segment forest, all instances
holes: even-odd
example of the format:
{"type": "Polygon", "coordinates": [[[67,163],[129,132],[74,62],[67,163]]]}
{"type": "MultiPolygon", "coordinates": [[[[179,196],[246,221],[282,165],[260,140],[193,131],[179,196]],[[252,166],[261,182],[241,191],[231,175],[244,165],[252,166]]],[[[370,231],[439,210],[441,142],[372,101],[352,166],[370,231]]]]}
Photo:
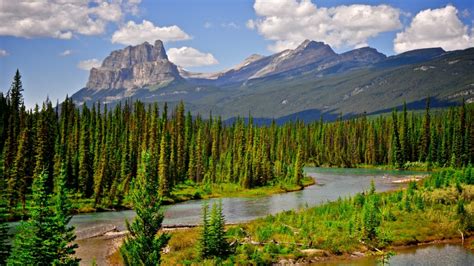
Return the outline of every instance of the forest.
{"type": "Polygon", "coordinates": [[[304,165],[339,167],[388,166],[399,169],[416,168],[432,169],[442,167],[463,167],[474,161],[474,106],[463,103],[458,107],[440,110],[430,110],[428,97],[425,111],[394,110],[391,115],[366,116],[362,115],[351,119],[332,122],[316,121],[309,124],[297,121],[279,125],[255,125],[251,117],[247,120],[240,118],[229,124],[211,115],[205,119],[187,112],[183,103],[169,111],[167,105],[147,104],[138,101],[126,101],[110,109],[105,105],[99,104],[78,106],[69,98],[55,105],[48,100],[32,109],[27,109],[23,103],[21,74],[17,71],[7,95],[0,94],[0,146],[1,154],[0,181],[1,193],[10,214],[20,217],[26,213],[31,196],[33,182],[42,172],[47,172],[46,191],[51,192],[58,190],[56,184],[62,168],[66,178],[64,182],[73,201],[91,201],[94,207],[113,207],[124,206],[130,203],[129,192],[135,178],[144,153],[149,153],[152,178],[158,181],[157,193],[164,198],[169,197],[174,189],[186,181],[195,184],[234,184],[244,189],[269,185],[302,184],[304,165]]]}

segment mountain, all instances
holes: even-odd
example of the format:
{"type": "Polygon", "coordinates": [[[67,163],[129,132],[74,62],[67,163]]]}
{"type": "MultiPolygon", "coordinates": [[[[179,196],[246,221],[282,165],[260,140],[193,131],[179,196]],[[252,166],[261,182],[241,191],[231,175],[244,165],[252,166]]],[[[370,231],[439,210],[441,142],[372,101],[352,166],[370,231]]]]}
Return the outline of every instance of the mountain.
{"type": "Polygon", "coordinates": [[[105,58],[100,67],[91,69],[89,79],[85,88],[78,92],[77,95],[84,95],[83,98],[99,98],[104,100],[108,97],[112,100],[117,100],[135,95],[136,89],[152,86],[156,88],[168,86],[173,82],[182,80],[176,65],[169,61],[162,42],[157,40],[153,46],[147,42],[136,46],[129,46],[123,49],[112,52],[109,56],[105,58]]]}
{"type": "Polygon", "coordinates": [[[168,60],[162,41],[156,41],[154,45],[146,43],[112,52],[103,62],[101,67],[92,69],[86,86],[71,97],[79,104],[88,104],[98,101],[112,105],[126,99],[132,98],[148,102],[167,102],[172,106],[180,101],[184,101],[188,109],[194,113],[207,114],[211,112],[226,119],[239,116],[244,117],[251,115],[265,122],[274,118],[282,122],[298,118],[307,121],[321,118],[334,119],[341,114],[349,116],[365,113],[378,113],[400,107],[405,101],[411,109],[422,108],[427,97],[432,97],[433,106],[446,106],[456,104],[463,98],[474,102],[474,48],[457,51],[447,52],[439,48],[419,49],[388,57],[373,48],[365,47],[338,54],[328,44],[306,40],[296,48],[287,50],[268,56],[252,55],[236,66],[220,72],[210,73],[194,73],[178,67],[168,60]]]}

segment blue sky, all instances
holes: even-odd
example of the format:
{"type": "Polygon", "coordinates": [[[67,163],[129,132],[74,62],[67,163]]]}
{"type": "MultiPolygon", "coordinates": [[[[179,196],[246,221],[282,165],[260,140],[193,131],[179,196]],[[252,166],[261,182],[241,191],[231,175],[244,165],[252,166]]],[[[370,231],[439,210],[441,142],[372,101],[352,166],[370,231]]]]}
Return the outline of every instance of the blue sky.
{"type": "Polygon", "coordinates": [[[447,50],[463,49],[474,45],[473,23],[474,19],[474,1],[354,1],[332,0],[324,1],[272,0],[140,0],[68,0],[70,4],[60,4],[54,0],[45,1],[36,5],[19,0],[2,2],[0,6],[0,90],[5,92],[9,89],[14,72],[18,67],[23,76],[25,102],[28,107],[41,102],[48,96],[55,101],[73,93],[85,86],[88,76],[88,68],[96,65],[112,51],[143,40],[163,39],[170,58],[187,69],[202,72],[218,71],[237,64],[250,55],[256,53],[266,55],[289,48],[293,48],[304,39],[312,39],[328,43],[338,52],[369,45],[388,55],[428,46],[440,46],[447,50]]]}

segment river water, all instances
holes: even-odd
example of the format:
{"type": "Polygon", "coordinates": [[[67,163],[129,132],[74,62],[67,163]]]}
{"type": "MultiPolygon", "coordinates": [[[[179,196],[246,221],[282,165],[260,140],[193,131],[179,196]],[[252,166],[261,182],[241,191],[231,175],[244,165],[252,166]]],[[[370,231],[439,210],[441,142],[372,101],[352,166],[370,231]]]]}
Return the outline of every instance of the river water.
{"type": "MultiPolygon", "coordinates": [[[[474,266],[474,253],[465,248],[459,244],[438,244],[436,245],[432,245],[412,247],[396,251],[396,255],[395,255],[389,259],[389,266],[403,266],[407,265],[414,266],[474,266]]],[[[316,264],[316,265],[329,266],[346,266],[351,265],[364,266],[379,265],[378,258],[374,257],[362,257],[364,258],[347,260],[325,262],[316,264]]]]}
{"type": "MultiPolygon", "coordinates": [[[[336,200],[340,197],[347,197],[369,189],[371,180],[375,182],[377,191],[381,192],[396,189],[402,185],[391,183],[398,179],[412,175],[419,175],[424,173],[404,171],[386,171],[370,169],[305,168],[305,172],[316,180],[316,184],[308,187],[301,191],[259,197],[243,198],[229,198],[189,201],[173,205],[166,206],[164,224],[170,225],[175,224],[199,224],[201,219],[201,209],[204,202],[212,203],[218,200],[222,200],[224,215],[228,223],[244,222],[269,215],[288,210],[314,206],[329,201],[336,200]]],[[[473,265],[473,254],[460,246],[446,245],[444,246],[432,246],[410,250],[405,250],[391,259],[391,265],[473,265]],[[445,257],[454,257],[446,261],[445,257]]],[[[79,231],[98,226],[115,225],[120,231],[125,229],[125,219],[132,220],[135,214],[132,210],[125,211],[82,214],[74,216],[70,223],[79,231]]],[[[81,265],[91,265],[93,260],[99,265],[106,265],[108,246],[114,242],[102,237],[78,240],[79,248],[76,255],[82,259],[81,265]]],[[[326,265],[373,265],[377,262],[372,258],[365,258],[359,260],[347,262],[335,262],[326,265]]]]}
{"type": "MultiPolygon", "coordinates": [[[[194,200],[172,205],[166,206],[164,224],[198,224],[201,220],[201,209],[204,202],[212,203],[221,200],[223,205],[223,212],[227,222],[232,223],[247,221],[288,210],[314,206],[329,201],[336,200],[340,197],[347,197],[369,189],[371,180],[375,182],[377,191],[385,191],[394,189],[400,186],[391,182],[399,178],[421,173],[420,172],[400,171],[385,171],[369,169],[311,168],[305,168],[306,173],[314,178],[317,184],[300,191],[257,197],[242,198],[238,197],[203,200],[194,200]]],[[[78,230],[102,224],[112,224],[117,226],[119,230],[125,229],[124,219],[132,220],[135,214],[131,209],[126,211],[83,214],[74,216],[71,222],[78,230]]]]}

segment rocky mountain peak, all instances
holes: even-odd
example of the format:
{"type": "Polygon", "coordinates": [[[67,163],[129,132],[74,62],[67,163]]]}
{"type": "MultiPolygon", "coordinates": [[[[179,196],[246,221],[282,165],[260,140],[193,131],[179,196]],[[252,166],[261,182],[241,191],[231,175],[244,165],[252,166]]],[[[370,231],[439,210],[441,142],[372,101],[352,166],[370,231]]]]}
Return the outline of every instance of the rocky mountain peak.
{"type": "Polygon", "coordinates": [[[141,88],[150,85],[155,85],[166,84],[176,79],[181,79],[177,67],[168,60],[162,41],[158,40],[152,45],[147,42],[135,46],[131,46],[118,50],[114,51],[107,57],[103,61],[101,67],[91,69],[89,80],[86,86],[87,88],[96,90],[105,89],[129,89],[141,88]]]}
{"type": "Polygon", "coordinates": [[[154,46],[146,42],[136,46],[129,46],[123,49],[114,51],[104,60],[101,67],[114,69],[119,68],[123,68],[130,67],[136,64],[147,62],[151,62],[161,60],[168,60],[163,44],[160,40],[157,40],[154,46]]]}
{"type": "Polygon", "coordinates": [[[354,61],[370,63],[376,63],[385,59],[386,59],[386,56],[375,49],[370,47],[364,47],[356,49],[341,54],[340,56],[342,60],[349,61],[354,61]]]}
{"type": "Polygon", "coordinates": [[[293,54],[299,53],[303,53],[314,52],[318,51],[319,53],[331,55],[335,53],[330,46],[322,42],[320,42],[309,40],[304,40],[298,47],[293,50],[293,54]]]}

